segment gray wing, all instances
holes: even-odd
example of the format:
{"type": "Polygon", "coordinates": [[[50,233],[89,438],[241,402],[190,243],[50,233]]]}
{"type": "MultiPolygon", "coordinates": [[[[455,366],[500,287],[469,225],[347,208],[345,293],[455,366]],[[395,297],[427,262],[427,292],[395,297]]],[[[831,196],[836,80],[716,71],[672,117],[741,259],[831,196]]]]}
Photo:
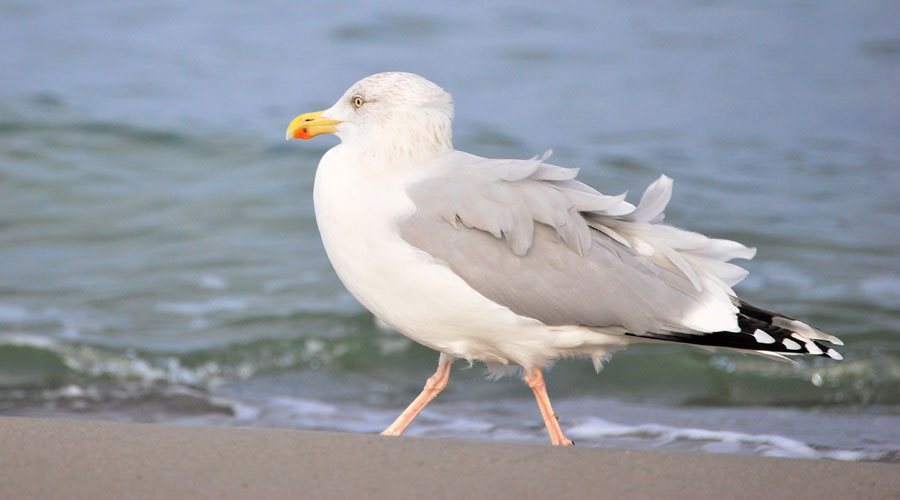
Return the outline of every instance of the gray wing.
{"type": "Polygon", "coordinates": [[[624,196],[606,196],[573,179],[577,171],[545,164],[542,160],[487,160],[463,153],[454,153],[439,164],[429,166],[421,178],[407,187],[417,211],[399,224],[403,239],[444,263],[479,293],[523,316],[535,318],[549,325],[579,325],[588,327],[622,329],[636,334],[672,331],[692,333],[737,328],[731,285],[743,277],[745,271],[725,261],[735,257],[751,258],[753,251],[735,242],[716,240],[661,224],[662,212],[671,194],[671,181],[664,177],[649,187],[637,208],[623,201],[624,196]]]}

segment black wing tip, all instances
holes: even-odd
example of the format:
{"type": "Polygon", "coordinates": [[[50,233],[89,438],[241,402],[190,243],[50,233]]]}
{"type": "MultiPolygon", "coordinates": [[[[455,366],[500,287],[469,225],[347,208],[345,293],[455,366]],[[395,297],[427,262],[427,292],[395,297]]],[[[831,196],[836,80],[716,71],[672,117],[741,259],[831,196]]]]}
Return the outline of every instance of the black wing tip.
{"type": "Polygon", "coordinates": [[[844,359],[840,353],[825,343],[844,345],[839,339],[791,317],[754,306],[740,299],[734,299],[739,310],[738,315],[738,322],[742,333],[749,334],[755,338],[759,336],[767,339],[767,344],[776,344],[780,347],[775,352],[790,354],[804,354],[822,356],[837,360],[844,359]]]}
{"type": "Polygon", "coordinates": [[[739,299],[735,299],[735,304],[738,308],[738,324],[740,332],[721,331],[702,334],[692,333],[669,332],[663,333],[649,332],[640,335],[630,334],[635,336],[666,341],[713,347],[720,347],[755,352],[776,357],[803,355],[821,356],[840,361],[844,357],[836,350],[828,346],[825,342],[842,345],[840,340],[793,318],[756,307],[739,299]]]}

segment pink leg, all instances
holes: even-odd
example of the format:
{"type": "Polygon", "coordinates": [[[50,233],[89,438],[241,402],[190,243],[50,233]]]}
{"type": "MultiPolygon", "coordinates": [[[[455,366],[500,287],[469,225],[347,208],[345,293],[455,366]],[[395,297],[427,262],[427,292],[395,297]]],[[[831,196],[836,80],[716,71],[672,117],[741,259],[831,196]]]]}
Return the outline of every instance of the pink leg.
{"type": "Polygon", "coordinates": [[[547,393],[545,384],[541,369],[537,368],[530,373],[526,375],[525,382],[532,389],[534,393],[552,443],[553,445],[570,446],[574,444],[572,441],[565,437],[558,422],[558,415],[554,413],[547,393]]]}
{"type": "Polygon", "coordinates": [[[429,377],[422,392],[415,399],[388,428],[383,431],[381,435],[399,436],[424,408],[429,403],[447,386],[449,378],[450,370],[453,358],[441,352],[438,366],[435,374],[429,377]]]}

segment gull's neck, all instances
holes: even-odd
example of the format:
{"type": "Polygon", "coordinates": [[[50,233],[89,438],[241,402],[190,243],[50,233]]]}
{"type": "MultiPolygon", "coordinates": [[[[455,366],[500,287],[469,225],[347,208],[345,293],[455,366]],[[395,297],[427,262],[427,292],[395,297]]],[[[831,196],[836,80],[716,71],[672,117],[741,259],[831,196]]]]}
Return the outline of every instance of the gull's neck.
{"type": "Polygon", "coordinates": [[[443,154],[453,151],[452,134],[452,117],[436,111],[412,114],[396,114],[377,126],[370,127],[366,134],[354,134],[350,137],[342,138],[345,147],[370,169],[380,166],[393,169],[416,165],[443,154]]]}

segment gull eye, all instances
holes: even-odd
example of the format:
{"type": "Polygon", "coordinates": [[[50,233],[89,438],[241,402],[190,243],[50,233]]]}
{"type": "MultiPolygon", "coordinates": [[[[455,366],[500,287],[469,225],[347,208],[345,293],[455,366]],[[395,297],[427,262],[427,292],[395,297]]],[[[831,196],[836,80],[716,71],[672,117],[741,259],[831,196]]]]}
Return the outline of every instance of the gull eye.
{"type": "Polygon", "coordinates": [[[351,101],[354,107],[354,108],[358,109],[362,107],[365,103],[365,102],[362,97],[358,96],[354,96],[351,101]]]}

